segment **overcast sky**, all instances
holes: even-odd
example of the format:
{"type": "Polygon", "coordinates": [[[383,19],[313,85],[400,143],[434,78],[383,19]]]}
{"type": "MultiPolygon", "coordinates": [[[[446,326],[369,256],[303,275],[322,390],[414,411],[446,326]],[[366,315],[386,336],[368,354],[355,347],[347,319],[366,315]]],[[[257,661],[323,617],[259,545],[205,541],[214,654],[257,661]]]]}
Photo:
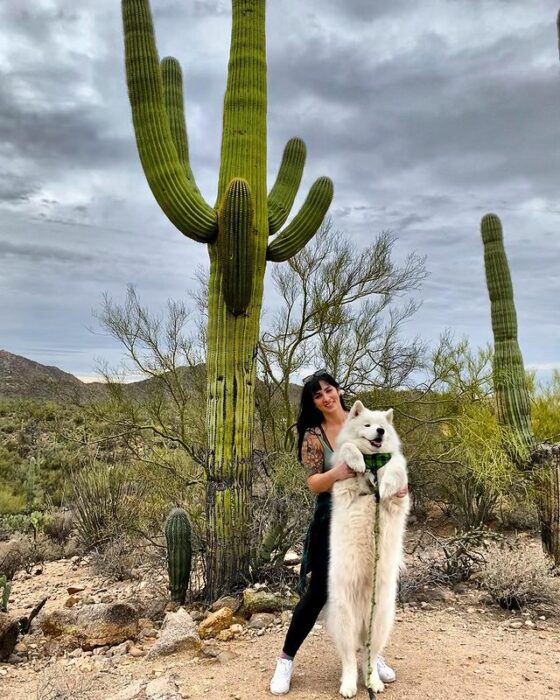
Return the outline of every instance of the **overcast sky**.
{"type": "MultiPolygon", "coordinates": [[[[308,156],[299,202],[319,174],[333,178],[336,195],[330,212],[335,223],[362,247],[384,228],[398,233],[397,256],[415,251],[425,256],[430,275],[422,289],[423,306],[407,329],[432,344],[446,328],[469,337],[475,348],[491,339],[489,306],[484,278],[479,221],[490,210],[501,216],[516,295],[521,344],[526,365],[547,372],[560,365],[560,73],[555,23],[559,0],[391,0],[269,0],[267,22],[269,101],[268,105],[269,183],[273,181],[284,144],[294,134],[306,140],[308,156]]],[[[127,284],[135,284],[142,299],[156,310],[168,299],[188,298],[196,267],[207,262],[206,248],[185,238],[167,221],[150,194],[137,157],[124,78],[120,2],[113,0],[6,0],[0,4],[0,347],[84,377],[95,372],[95,358],[118,359],[117,345],[95,328],[92,311],[99,307],[103,292],[122,300],[127,284]]],[[[211,204],[215,199],[230,26],[230,3],[225,0],[152,0],[160,56],[175,55],[183,65],[192,166],[203,194],[211,204]]]]}

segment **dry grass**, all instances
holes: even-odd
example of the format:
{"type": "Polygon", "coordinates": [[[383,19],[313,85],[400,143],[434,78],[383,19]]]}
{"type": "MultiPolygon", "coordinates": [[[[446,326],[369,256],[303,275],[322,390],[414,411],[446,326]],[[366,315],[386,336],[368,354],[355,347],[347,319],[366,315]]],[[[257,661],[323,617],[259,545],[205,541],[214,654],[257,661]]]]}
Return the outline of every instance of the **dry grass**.
{"type": "Polygon", "coordinates": [[[523,546],[518,541],[513,545],[494,545],[489,549],[486,559],[486,565],[482,568],[479,579],[481,584],[498,604],[507,609],[521,609],[527,607],[552,614],[560,614],[560,578],[552,575],[550,562],[537,544],[530,543],[523,546]]]}
{"type": "Polygon", "coordinates": [[[38,680],[36,694],[36,700],[92,700],[96,697],[94,679],[81,671],[65,669],[61,664],[56,663],[44,671],[38,680]]]}

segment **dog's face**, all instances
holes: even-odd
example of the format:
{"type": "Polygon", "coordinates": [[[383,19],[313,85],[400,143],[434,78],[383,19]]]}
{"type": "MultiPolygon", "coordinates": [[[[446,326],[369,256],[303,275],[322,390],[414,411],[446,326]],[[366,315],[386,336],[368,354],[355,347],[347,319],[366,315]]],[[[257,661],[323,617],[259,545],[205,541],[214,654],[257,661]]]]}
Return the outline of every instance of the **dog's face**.
{"type": "Polygon", "coordinates": [[[368,409],[358,400],[353,405],[343,429],[344,439],[353,442],[363,454],[386,453],[391,454],[400,449],[400,441],[393,425],[393,408],[386,411],[373,411],[368,409]]]}

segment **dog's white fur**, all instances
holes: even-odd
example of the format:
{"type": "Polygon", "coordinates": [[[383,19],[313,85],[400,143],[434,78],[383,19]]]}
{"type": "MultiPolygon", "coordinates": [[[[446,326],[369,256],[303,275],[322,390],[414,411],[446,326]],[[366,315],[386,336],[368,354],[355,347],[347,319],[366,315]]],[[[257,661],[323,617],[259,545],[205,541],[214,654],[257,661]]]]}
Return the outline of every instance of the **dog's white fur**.
{"type": "Polygon", "coordinates": [[[376,658],[387,642],[394,622],[398,574],[402,561],[403,537],[410,504],[409,496],[397,497],[396,493],[408,486],[406,461],[401,451],[400,441],[393,425],[393,411],[369,411],[360,401],[356,400],[337,438],[334,463],[344,462],[356,472],[356,477],[335,482],[332,489],[332,505],[328,588],[327,627],[334,640],[342,662],[340,694],[347,699],[357,694],[357,651],[362,649],[364,683],[376,692],[381,692],[384,688],[377,671],[376,658]],[[372,676],[368,679],[367,643],[372,597],[372,582],[375,553],[374,521],[376,507],[380,507],[379,555],[376,576],[376,600],[370,649],[372,676]],[[376,453],[391,453],[391,460],[378,472],[380,501],[378,506],[373,494],[371,474],[365,471],[364,454],[376,453]],[[372,445],[371,441],[379,436],[378,427],[384,430],[381,447],[372,445]]]}

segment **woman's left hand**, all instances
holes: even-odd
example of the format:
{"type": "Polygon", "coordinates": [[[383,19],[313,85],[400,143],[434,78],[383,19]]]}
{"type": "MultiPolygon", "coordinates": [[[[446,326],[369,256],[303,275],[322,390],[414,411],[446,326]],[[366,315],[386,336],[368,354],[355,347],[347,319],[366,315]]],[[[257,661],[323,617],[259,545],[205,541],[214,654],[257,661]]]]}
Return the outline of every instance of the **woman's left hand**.
{"type": "Polygon", "coordinates": [[[401,498],[405,497],[409,492],[409,490],[408,486],[398,491],[395,495],[396,497],[401,498]]]}

